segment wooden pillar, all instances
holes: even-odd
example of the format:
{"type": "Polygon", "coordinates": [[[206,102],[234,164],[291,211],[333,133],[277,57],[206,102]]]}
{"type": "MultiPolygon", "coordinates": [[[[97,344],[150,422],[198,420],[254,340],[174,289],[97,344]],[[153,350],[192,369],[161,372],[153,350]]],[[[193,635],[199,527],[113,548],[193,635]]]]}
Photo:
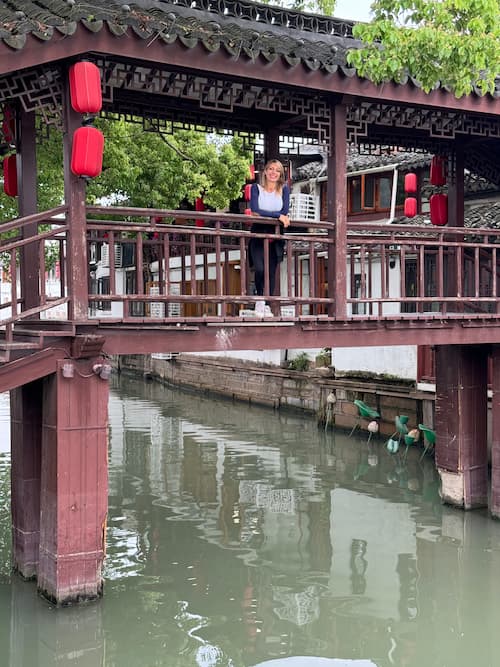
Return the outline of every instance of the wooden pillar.
{"type": "MultiPolygon", "coordinates": [[[[452,167],[451,172],[448,176],[448,226],[464,227],[464,154],[463,147],[456,141],[452,162],[452,167]]],[[[458,296],[458,280],[456,264],[457,260],[457,249],[453,247],[452,242],[455,241],[455,237],[448,237],[451,244],[445,255],[447,264],[446,279],[446,288],[445,295],[453,297],[458,296]]],[[[449,304],[443,303],[443,312],[463,312],[463,305],[459,302],[454,304],[449,304]]],[[[462,275],[464,271],[464,267],[462,265],[462,275]]]]}
{"type": "Polygon", "coordinates": [[[487,417],[487,372],[488,348],[484,346],[453,346],[436,346],[436,413],[435,422],[437,438],[436,447],[436,463],[441,477],[442,487],[441,495],[444,502],[466,509],[487,506],[488,496],[487,417]]]}
{"type": "Polygon", "coordinates": [[[87,256],[86,225],[86,184],[84,179],[73,174],[70,169],[73,137],[76,129],[81,126],[83,117],[72,109],[70,102],[70,92],[67,72],[63,76],[64,83],[63,108],[64,130],[63,139],[64,184],[65,196],[65,202],[68,207],[67,218],[69,228],[68,232],[67,257],[67,287],[70,297],[68,317],[73,320],[88,320],[88,278],[89,270],[87,256]]]}
{"type": "Polygon", "coordinates": [[[265,132],[264,139],[264,164],[271,159],[280,159],[280,133],[278,128],[270,128],[265,132]]]}
{"type": "Polygon", "coordinates": [[[496,518],[500,518],[500,345],[495,345],[492,349],[492,375],[491,379],[492,389],[491,414],[491,514],[496,518]]]}
{"type": "Polygon", "coordinates": [[[26,578],[36,577],[38,561],[40,520],[40,477],[43,382],[38,380],[10,391],[11,419],[11,500],[12,524],[12,559],[14,569],[26,578]]]}
{"type": "Polygon", "coordinates": [[[454,168],[448,180],[448,222],[449,226],[464,227],[464,154],[463,143],[461,139],[460,143],[456,142],[455,146],[454,161],[454,168]]]}
{"type": "Polygon", "coordinates": [[[346,121],[346,105],[338,103],[330,108],[330,143],[327,160],[327,220],[335,223],[335,231],[329,231],[329,237],[335,241],[335,249],[328,254],[327,278],[329,298],[333,300],[334,305],[329,307],[329,314],[334,315],[338,319],[345,319],[347,313],[346,288],[347,254],[347,188],[346,165],[347,138],[346,121]]]}
{"type": "Polygon", "coordinates": [[[57,372],[45,379],[42,434],[41,499],[40,549],[38,575],[38,589],[46,597],[59,604],[92,600],[102,594],[102,567],[104,556],[107,507],[107,411],[109,392],[108,381],[101,378],[92,371],[94,360],[59,362],[57,372]],[[73,377],[63,377],[63,363],[70,363],[73,369],[73,377]]]}
{"type": "MultiPolygon", "coordinates": [[[[17,140],[19,156],[17,160],[19,192],[18,199],[19,216],[24,217],[37,212],[37,173],[35,111],[29,112],[19,109],[17,140]]],[[[20,269],[21,292],[24,300],[23,310],[28,310],[39,305],[39,257],[38,244],[30,243],[22,248],[21,254],[20,269]]],[[[37,234],[38,228],[37,222],[22,227],[22,238],[28,238],[37,234]]]]}

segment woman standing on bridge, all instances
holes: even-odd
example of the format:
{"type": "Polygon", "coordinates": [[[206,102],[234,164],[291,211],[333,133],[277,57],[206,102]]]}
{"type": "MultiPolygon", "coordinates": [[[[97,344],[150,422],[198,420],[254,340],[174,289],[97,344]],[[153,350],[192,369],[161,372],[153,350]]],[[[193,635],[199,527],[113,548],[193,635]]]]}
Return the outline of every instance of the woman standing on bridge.
{"type": "MultiPolygon", "coordinates": [[[[281,222],[281,231],[289,226],[289,205],[290,193],[289,188],[285,181],[284,167],[280,161],[273,159],[267,162],[261,175],[260,184],[253,184],[251,190],[250,208],[253,215],[274,218],[281,222]]],[[[250,266],[254,268],[256,295],[264,296],[264,238],[251,238],[249,245],[249,252],[250,266]]],[[[284,242],[280,240],[269,241],[269,295],[274,296],[276,273],[277,266],[283,259],[284,242]]],[[[275,225],[253,223],[250,232],[270,234],[275,233],[275,225]]],[[[259,315],[272,314],[263,300],[256,303],[255,312],[259,315]]]]}

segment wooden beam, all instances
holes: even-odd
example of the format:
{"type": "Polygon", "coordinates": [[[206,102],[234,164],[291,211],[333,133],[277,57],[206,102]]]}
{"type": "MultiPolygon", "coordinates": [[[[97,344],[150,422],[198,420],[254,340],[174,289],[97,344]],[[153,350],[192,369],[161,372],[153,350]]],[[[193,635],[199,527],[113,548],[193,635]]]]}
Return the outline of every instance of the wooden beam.
{"type": "Polygon", "coordinates": [[[292,67],[279,57],[272,64],[260,58],[257,66],[255,61],[245,58],[234,59],[222,47],[210,54],[200,43],[188,50],[177,40],[172,44],[167,45],[157,39],[145,41],[127,31],[126,36],[119,38],[104,30],[93,33],[78,25],[75,34],[70,37],[54,35],[48,44],[44,43],[42,49],[38,39],[28,34],[25,47],[13,56],[12,50],[2,42],[0,45],[0,75],[43,64],[68,60],[94,52],[113,56],[121,59],[126,58],[153,64],[166,64],[183,70],[190,69],[205,74],[211,72],[230,77],[244,78],[253,81],[257,80],[289,87],[301,87],[319,92],[344,94],[359,98],[421,106],[431,108],[445,108],[465,112],[496,115],[500,114],[500,101],[488,95],[483,96],[473,95],[457,99],[450,91],[436,90],[427,94],[413,84],[404,85],[388,82],[378,85],[356,76],[347,77],[340,71],[329,73],[322,70],[313,71],[302,63],[292,67]]]}

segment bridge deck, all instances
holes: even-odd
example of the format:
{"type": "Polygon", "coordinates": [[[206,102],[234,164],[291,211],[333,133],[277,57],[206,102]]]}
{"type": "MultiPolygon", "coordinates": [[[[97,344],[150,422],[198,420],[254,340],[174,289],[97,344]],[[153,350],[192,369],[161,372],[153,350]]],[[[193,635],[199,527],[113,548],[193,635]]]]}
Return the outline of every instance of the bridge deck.
{"type": "MultiPolygon", "coordinates": [[[[338,239],[335,223],[295,221],[290,234],[285,234],[286,255],[279,272],[280,296],[269,296],[269,268],[266,264],[265,291],[274,317],[257,318],[253,310],[256,300],[246,253],[250,235],[246,216],[208,213],[195,213],[206,221],[204,228],[191,225],[192,212],[160,210],[88,207],[85,231],[86,257],[73,257],[67,252],[72,243],[63,207],[4,224],[3,229],[13,235],[0,242],[0,248],[12,274],[26,270],[26,257],[37,258],[38,294],[23,294],[14,280],[8,300],[0,305],[0,356],[4,390],[12,384],[12,373],[26,355],[33,361],[44,350],[56,348],[71,356],[98,350],[109,354],[224,350],[399,345],[490,344],[500,341],[500,286],[498,264],[499,230],[348,223],[346,240],[338,239]],[[29,227],[29,237],[22,234],[29,227]]],[[[266,246],[276,240],[276,234],[261,234],[266,246]]]]}

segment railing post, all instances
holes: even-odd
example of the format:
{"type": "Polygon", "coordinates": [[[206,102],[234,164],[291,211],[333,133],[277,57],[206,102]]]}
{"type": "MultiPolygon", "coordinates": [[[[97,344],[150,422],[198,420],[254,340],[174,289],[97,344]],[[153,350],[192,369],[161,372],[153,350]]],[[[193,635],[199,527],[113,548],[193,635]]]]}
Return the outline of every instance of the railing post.
{"type": "Polygon", "coordinates": [[[63,76],[63,117],[64,123],[63,146],[64,182],[65,202],[68,208],[67,213],[68,234],[66,254],[67,270],[67,288],[70,299],[68,317],[72,320],[88,320],[88,270],[86,231],[86,211],[85,206],[86,184],[84,179],[73,174],[70,167],[71,163],[72,140],[74,132],[81,124],[82,116],[74,111],[71,106],[68,76],[66,71],[63,76]]]}
{"type": "Polygon", "coordinates": [[[347,199],[346,176],[346,151],[347,147],[346,134],[346,106],[343,102],[332,106],[330,110],[330,144],[327,159],[328,163],[327,168],[328,179],[327,186],[327,220],[335,222],[335,229],[329,231],[329,237],[334,243],[334,251],[329,250],[327,271],[328,295],[331,300],[328,314],[338,319],[345,319],[347,314],[346,287],[347,261],[347,199]]]}

